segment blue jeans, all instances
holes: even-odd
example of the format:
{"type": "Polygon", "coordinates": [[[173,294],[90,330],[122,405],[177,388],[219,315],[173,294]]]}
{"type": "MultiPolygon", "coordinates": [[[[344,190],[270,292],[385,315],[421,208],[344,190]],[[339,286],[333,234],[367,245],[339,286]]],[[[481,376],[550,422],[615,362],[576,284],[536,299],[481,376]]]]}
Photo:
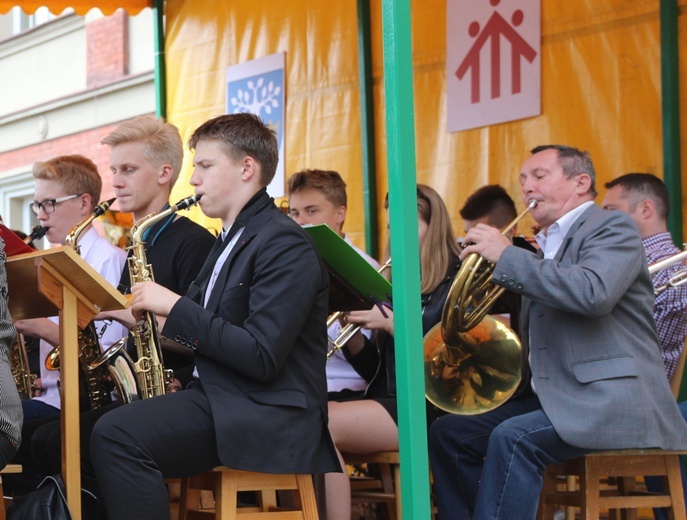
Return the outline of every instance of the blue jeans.
{"type": "Polygon", "coordinates": [[[36,399],[26,399],[21,401],[24,415],[24,423],[27,423],[37,419],[43,419],[43,418],[60,414],[60,409],[36,399]]]}
{"type": "Polygon", "coordinates": [[[560,462],[583,455],[591,450],[573,447],[561,440],[543,411],[537,397],[532,395],[510,400],[491,412],[473,416],[448,415],[440,418],[431,425],[429,436],[430,461],[434,477],[434,490],[439,519],[514,520],[533,520],[536,515],[543,480],[542,476],[546,465],[560,462]]]}

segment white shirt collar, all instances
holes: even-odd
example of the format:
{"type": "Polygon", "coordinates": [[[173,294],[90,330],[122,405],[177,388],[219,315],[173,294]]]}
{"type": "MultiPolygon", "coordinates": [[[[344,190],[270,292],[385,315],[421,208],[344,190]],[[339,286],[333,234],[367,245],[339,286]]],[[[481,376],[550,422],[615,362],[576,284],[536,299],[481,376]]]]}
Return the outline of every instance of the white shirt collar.
{"type": "Polygon", "coordinates": [[[574,223],[585,210],[594,203],[591,201],[587,201],[571,210],[552,224],[546,229],[537,234],[535,238],[537,242],[544,254],[544,258],[554,258],[560,247],[565,237],[574,223]]]}

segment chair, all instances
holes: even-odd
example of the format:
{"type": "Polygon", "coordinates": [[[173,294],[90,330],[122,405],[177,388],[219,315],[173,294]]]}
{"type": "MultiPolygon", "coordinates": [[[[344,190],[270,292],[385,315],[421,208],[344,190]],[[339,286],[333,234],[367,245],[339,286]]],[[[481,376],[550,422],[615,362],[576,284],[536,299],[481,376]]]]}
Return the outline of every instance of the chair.
{"type": "Polygon", "coordinates": [[[368,503],[381,503],[386,505],[389,520],[401,519],[400,473],[400,460],[398,451],[382,452],[360,455],[352,454],[343,454],[344,461],[348,464],[366,464],[371,473],[377,476],[359,478],[351,477],[351,496],[353,504],[368,503]]]}
{"type": "Polygon", "coordinates": [[[276,519],[293,520],[318,520],[318,513],[313,484],[311,475],[291,474],[271,474],[237,470],[221,466],[199,475],[181,480],[181,493],[179,505],[179,520],[190,520],[212,518],[219,520],[235,520],[240,513],[240,518],[244,520],[276,519]],[[192,489],[212,489],[215,495],[215,509],[201,509],[193,510],[189,508],[189,497],[192,489]],[[294,499],[296,510],[287,510],[277,507],[276,492],[279,490],[293,490],[295,495],[294,499]],[[238,493],[242,491],[256,491],[258,495],[258,507],[238,507],[238,493]]]}
{"type": "Polygon", "coordinates": [[[643,508],[666,507],[672,509],[675,520],[686,520],[685,507],[680,470],[679,456],[687,452],[652,449],[643,450],[625,450],[601,452],[570,460],[560,465],[549,465],[546,469],[537,520],[553,520],[555,505],[580,508],[580,519],[598,520],[602,509],[619,509],[626,510],[621,516],[629,520],[637,518],[636,509],[643,508]],[[635,489],[636,476],[663,476],[667,483],[664,493],[648,493],[635,489]],[[579,488],[562,490],[558,486],[560,477],[579,476],[579,488]],[[601,489],[601,477],[609,477],[607,489],[601,489]]]}
{"type": "Polygon", "coordinates": [[[4,502],[4,492],[2,482],[2,474],[18,473],[22,473],[22,466],[18,464],[9,464],[0,471],[0,496],[3,497],[3,507],[0,507],[0,520],[6,520],[6,506],[4,502]]]}
{"type": "MultiPolygon", "coordinates": [[[[568,461],[564,464],[548,466],[545,473],[537,520],[549,520],[553,518],[554,506],[567,506],[566,519],[574,520],[573,507],[581,508],[581,518],[596,520],[602,509],[622,509],[621,516],[629,520],[637,519],[637,508],[667,507],[672,509],[675,520],[685,520],[685,507],[680,470],[680,455],[686,452],[646,449],[642,450],[623,450],[599,452],[568,461]],[[637,477],[660,476],[666,479],[663,493],[653,493],[638,491],[635,486],[637,477]],[[600,484],[602,477],[607,477],[606,488],[602,489],[600,484]],[[579,477],[579,486],[576,490],[575,477],[579,477]]],[[[673,395],[677,398],[682,380],[687,356],[687,337],[670,385],[673,395]]]]}

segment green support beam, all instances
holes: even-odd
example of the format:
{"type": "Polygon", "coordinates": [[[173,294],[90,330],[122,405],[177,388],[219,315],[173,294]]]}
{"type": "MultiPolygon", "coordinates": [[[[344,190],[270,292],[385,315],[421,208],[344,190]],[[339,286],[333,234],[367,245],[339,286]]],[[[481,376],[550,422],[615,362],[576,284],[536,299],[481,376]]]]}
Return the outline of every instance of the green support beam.
{"type": "Polygon", "coordinates": [[[392,289],[393,295],[398,414],[401,472],[402,518],[420,520],[430,519],[429,481],[421,319],[418,226],[416,183],[412,58],[410,0],[382,0],[383,43],[384,51],[384,85],[385,89],[391,244],[393,280],[392,289]]]}
{"type": "Polygon", "coordinates": [[[164,0],[153,0],[153,18],[154,28],[153,32],[154,40],[154,84],[156,96],[156,115],[165,119],[167,114],[166,81],[165,49],[164,16],[164,0]]]}
{"type": "MultiPolygon", "coordinates": [[[[668,227],[673,239],[678,246],[682,249],[683,234],[681,172],[680,119],[679,92],[678,33],[678,0],[660,0],[661,81],[664,179],[669,192],[671,210],[668,220],[668,227]]],[[[684,384],[681,393],[682,400],[687,398],[687,389],[684,384]]]]}
{"type": "Polygon", "coordinates": [[[376,155],[375,144],[374,104],[373,93],[372,62],[370,24],[370,0],[357,0],[359,82],[361,117],[362,159],[363,194],[363,203],[365,226],[366,252],[374,258],[379,258],[378,245],[378,225],[376,173],[375,162],[376,155]]]}

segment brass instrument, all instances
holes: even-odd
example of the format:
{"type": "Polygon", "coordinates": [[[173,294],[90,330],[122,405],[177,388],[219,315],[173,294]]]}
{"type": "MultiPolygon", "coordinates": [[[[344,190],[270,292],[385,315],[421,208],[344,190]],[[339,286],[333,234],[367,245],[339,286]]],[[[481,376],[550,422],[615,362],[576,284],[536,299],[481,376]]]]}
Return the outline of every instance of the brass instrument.
{"type": "MultiPolygon", "coordinates": [[[[491,282],[494,266],[475,252],[465,258],[451,286],[442,314],[442,321],[431,329],[424,338],[424,354],[426,398],[436,406],[450,413],[472,415],[487,412],[503,404],[516,391],[521,379],[521,344],[515,333],[504,324],[486,314],[505,289],[491,282]]],[[[514,219],[501,233],[505,235],[538,203],[532,199],[526,210],[514,219]]]]}
{"type": "Polygon", "coordinates": [[[655,296],[667,289],[677,287],[687,282],[687,266],[684,266],[684,261],[687,260],[687,244],[683,244],[683,251],[662,260],[654,263],[648,266],[649,271],[652,276],[658,272],[674,264],[679,262],[683,264],[683,268],[681,269],[674,275],[663,285],[655,288],[655,296]]]}
{"type": "MultiPolygon", "coordinates": [[[[344,327],[342,328],[335,339],[328,338],[328,344],[329,348],[326,357],[327,361],[337,352],[341,350],[352,337],[363,327],[358,324],[349,323],[344,327]]],[[[343,316],[344,312],[342,311],[337,311],[330,315],[326,324],[328,330],[335,322],[343,316]]],[[[380,274],[391,267],[391,259],[389,259],[376,271],[380,274]]]]}
{"type": "MultiPolygon", "coordinates": [[[[118,400],[124,404],[140,398],[144,399],[165,394],[167,385],[172,381],[173,375],[171,370],[165,370],[162,363],[162,351],[154,313],[145,311],[138,322],[133,326],[130,332],[135,342],[138,360],[134,363],[126,351],[127,337],[123,338],[112,346],[90,365],[90,371],[106,366],[114,381],[118,400]]],[[[147,262],[143,237],[145,231],[159,221],[180,210],[188,208],[198,203],[202,196],[192,196],[182,200],[160,213],[147,215],[134,224],[131,231],[133,255],[127,259],[131,284],[154,281],[152,265],[147,262]]]]}
{"type": "MultiPolygon", "coordinates": [[[[9,354],[9,358],[11,369],[19,395],[21,400],[30,398],[37,378],[36,374],[31,374],[28,361],[24,336],[23,334],[17,332],[13,345],[10,350],[9,354]]],[[[23,239],[24,244],[28,244],[35,240],[39,240],[44,237],[49,228],[38,225],[31,230],[33,231],[23,239]]]]}
{"type": "MultiPolygon", "coordinates": [[[[96,409],[109,401],[109,392],[106,386],[103,371],[96,372],[88,369],[89,365],[100,356],[100,348],[97,331],[92,320],[85,328],[78,331],[79,354],[79,364],[84,377],[91,409],[96,409]]],[[[78,238],[93,220],[107,211],[116,199],[112,198],[99,204],[90,215],[71,229],[65,240],[65,245],[72,247],[76,253],[80,255],[80,249],[78,243],[78,238]]],[[[60,361],[60,346],[58,345],[50,352],[45,361],[46,370],[58,370],[60,361]]]]}
{"type": "Polygon", "coordinates": [[[17,389],[21,400],[31,398],[32,390],[35,384],[36,378],[36,374],[31,374],[23,334],[17,333],[15,337],[15,341],[9,352],[9,358],[11,369],[17,389]]]}

